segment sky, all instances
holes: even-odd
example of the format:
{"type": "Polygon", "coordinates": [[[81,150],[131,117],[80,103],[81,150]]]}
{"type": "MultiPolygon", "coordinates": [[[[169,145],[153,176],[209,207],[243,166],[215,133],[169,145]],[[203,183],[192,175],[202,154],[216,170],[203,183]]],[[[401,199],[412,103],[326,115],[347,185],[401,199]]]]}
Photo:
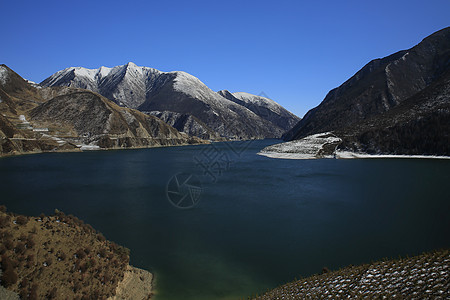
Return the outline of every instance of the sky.
{"type": "Polygon", "coordinates": [[[206,1],[193,0],[149,1],[83,1],[13,1],[2,0],[0,4],[0,64],[6,64],[24,78],[39,82],[61,69],[73,66],[92,68],[119,66],[131,61],[140,66],[152,67],[164,71],[185,71],[197,77],[214,91],[225,89],[235,92],[263,93],[300,117],[321,102],[329,90],[339,86],[372,59],[380,58],[401,50],[410,48],[435,31],[450,26],[450,0],[437,0],[319,1],[254,1],[250,0],[206,1]]]}

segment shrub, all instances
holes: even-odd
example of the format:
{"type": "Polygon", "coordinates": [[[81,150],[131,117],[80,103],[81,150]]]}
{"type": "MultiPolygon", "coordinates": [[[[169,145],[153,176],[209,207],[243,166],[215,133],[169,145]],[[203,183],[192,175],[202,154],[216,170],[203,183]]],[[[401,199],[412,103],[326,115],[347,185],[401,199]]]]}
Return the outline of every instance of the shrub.
{"type": "Polygon", "coordinates": [[[1,269],[5,271],[8,269],[13,269],[13,263],[11,259],[7,256],[6,255],[2,255],[1,259],[2,259],[1,265],[1,269]]]}
{"type": "Polygon", "coordinates": [[[7,210],[5,205],[0,205],[0,212],[6,213],[7,210]]]}
{"type": "Polygon", "coordinates": [[[30,249],[33,248],[35,245],[34,239],[30,236],[29,236],[26,242],[27,249],[28,248],[30,249]]]}
{"type": "Polygon", "coordinates": [[[46,258],[45,263],[48,265],[46,266],[51,266],[53,262],[52,258],[51,257],[47,257],[49,258],[46,258]]]}
{"type": "Polygon", "coordinates": [[[101,248],[98,254],[102,257],[105,257],[106,255],[106,249],[105,248],[101,248]]]}
{"type": "Polygon", "coordinates": [[[9,225],[9,223],[10,217],[8,216],[0,216],[0,228],[4,228],[9,225]]]}
{"type": "Polygon", "coordinates": [[[19,285],[20,288],[26,288],[28,281],[25,279],[27,278],[23,278],[19,285]]]}
{"type": "Polygon", "coordinates": [[[82,259],[86,256],[86,254],[83,250],[83,249],[80,248],[80,250],[79,248],[75,254],[77,255],[77,258],[82,259]]]}
{"type": "Polygon", "coordinates": [[[13,241],[9,239],[5,241],[4,242],[4,246],[7,248],[5,249],[11,250],[14,246],[13,242],[11,242],[13,241]]]}
{"type": "Polygon", "coordinates": [[[19,225],[23,225],[27,224],[28,220],[28,218],[22,215],[19,215],[16,219],[16,223],[19,225]]]}
{"type": "Polygon", "coordinates": [[[63,252],[61,252],[58,256],[58,258],[62,261],[64,261],[66,258],[66,254],[63,252]]]}
{"type": "Polygon", "coordinates": [[[97,238],[100,242],[104,242],[106,239],[103,234],[99,233],[98,235],[97,233],[97,238]]]}
{"type": "Polygon", "coordinates": [[[31,268],[33,266],[34,262],[34,255],[32,254],[30,255],[28,255],[26,259],[26,265],[24,265],[28,268],[31,268]]]}
{"type": "Polygon", "coordinates": [[[19,254],[23,254],[26,250],[25,244],[22,242],[21,242],[17,243],[17,244],[14,250],[15,250],[15,252],[19,254]]]}
{"type": "Polygon", "coordinates": [[[11,268],[7,268],[9,269],[4,270],[3,274],[2,272],[1,281],[3,286],[8,287],[16,283],[18,279],[18,277],[14,270],[11,268]]]}
{"type": "Polygon", "coordinates": [[[28,297],[28,288],[25,286],[21,286],[19,293],[20,299],[27,299],[28,297]]]}
{"type": "Polygon", "coordinates": [[[8,239],[12,239],[13,237],[13,236],[10,232],[6,231],[0,231],[0,239],[4,240],[8,239]]]}
{"type": "Polygon", "coordinates": [[[55,286],[52,290],[47,293],[47,298],[50,299],[55,299],[57,296],[57,289],[55,286]]]}
{"type": "Polygon", "coordinates": [[[38,295],[37,290],[38,292],[38,286],[37,284],[33,284],[31,288],[29,297],[28,299],[36,300],[38,299],[38,295]]]}

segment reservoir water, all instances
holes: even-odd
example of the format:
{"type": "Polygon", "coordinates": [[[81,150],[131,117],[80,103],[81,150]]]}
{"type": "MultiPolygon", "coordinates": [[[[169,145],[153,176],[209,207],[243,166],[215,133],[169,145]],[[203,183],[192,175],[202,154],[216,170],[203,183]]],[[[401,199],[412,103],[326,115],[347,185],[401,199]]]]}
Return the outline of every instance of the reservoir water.
{"type": "Polygon", "coordinates": [[[131,264],[156,274],[155,300],[185,299],[206,300],[245,298],[299,277],[319,273],[323,267],[335,269],[352,264],[369,263],[374,260],[416,254],[426,251],[450,246],[450,160],[415,159],[317,160],[281,160],[258,156],[258,151],[278,140],[250,141],[206,145],[136,150],[38,154],[0,159],[0,204],[6,205],[10,211],[28,215],[51,214],[55,208],[75,215],[103,233],[107,238],[131,249],[131,264]]]}

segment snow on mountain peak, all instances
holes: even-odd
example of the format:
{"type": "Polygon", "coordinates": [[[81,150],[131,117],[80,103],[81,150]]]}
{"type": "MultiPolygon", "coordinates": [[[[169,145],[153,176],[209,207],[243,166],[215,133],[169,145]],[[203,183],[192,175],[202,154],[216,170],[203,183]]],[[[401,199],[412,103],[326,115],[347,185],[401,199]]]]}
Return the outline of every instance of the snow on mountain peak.
{"type": "Polygon", "coordinates": [[[97,74],[98,70],[99,69],[88,69],[81,67],[75,67],[74,69],[75,75],[80,76],[86,77],[94,81],[95,75],[97,74]]]}
{"type": "Polygon", "coordinates": [[[188,73],[181,71],[175,71],[171,72],[168,73],[172,74],[175,74],[176,76],[174,80],[174,88],[179,91],[187,94],[198,95],[202,93],[200,92],[208,92],[209,88],[202,82],[196,77],[188,73]]]}
{"type": "Polygon", "coordinates": [[[129,62],[125,65],[127,65],[127,67],[135,68],[139,68],[137,65],[132,62],[129,62]]]}
{"type": "Polygon", "coordinates": [[[111,72],[112,68],[110,68],[102,66],[98,70],[97,75],[102,78],[105,77],[111,72]]]}
{"type": "Polygon", "coordinates": [[[235,92],[237,93],[232,93],[233,96],[247,103],[252,103],[256,105],[263,106],[271,110],[272,111],[279,113],[281,109],[281,106],[276,102],[266,97],[254,95],[249,93],[243,92],[235,92]]]}
{"type": "Polygon", "coordinates": [[[138,74],[142,75],[143,71],[143,68],[138,66],[132,62],[128,62],[125,66],[127,74],[138,74]]]}

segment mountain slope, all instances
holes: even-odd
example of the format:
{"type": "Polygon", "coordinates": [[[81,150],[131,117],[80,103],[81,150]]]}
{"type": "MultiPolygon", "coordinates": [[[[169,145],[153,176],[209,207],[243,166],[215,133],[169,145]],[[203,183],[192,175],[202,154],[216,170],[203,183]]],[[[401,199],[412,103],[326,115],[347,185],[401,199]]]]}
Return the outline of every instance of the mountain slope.
{"type": "Polygon", "coordinates": [[[439,155],[450,156],[450,69],[441,78],[423,90],[382,115],[370,118],[361,122],[356,126],[350,126],[336,130],[336,134],[340,136],[343,141],[339,146],[339,150],[375,154],[382,153],[416,155],[439,155]]]}
{"type": "Polygon", "coordinates": [[[288,111],[280,105],[274,101],[268,98],[247,93],[243,92],[231,93],[226,90],[222,90],[218,92],[218,94],[229,100],[247,108],[262,118],[267,120],[286,131],[290,130],[300,119],[296,116],[288,111]]]}
{"type": "Polygon", "coordinates": [[[450,57],[450,28],[446,28],[426,38],[416,46],[406,51],[401,51],[382,59],[373,60],[365,66],[351,78],[339,87],[329,92],[320,105],[308,112],[302,120],[282,137],[286,140],[298,139],[316,133],[331,131],[354,125],[368,118],[383,114],[424,89],[440,78],[449,67],[450,57]]]}
{"type": "Polygon", "coordinates": [[[0,155],[7,155],[20,153],[50,151],[71,151],[90,148],[121,148],[144,147],[167,145],[178,145],[205,142],[197,138],[193,138],[179,132],[156,117],[146,115],[136,110],[120,107],[104,97],[91,91],[68,87],[53,87],[49,88],[37,87],[29,83],[5,65],[0,65],[0,155]]]}
{"type": "MultiPolygon", "coordinates": [[[[178,129],[190,134],[205,138],[216,139],[220,138],[239,139],[279,137],[288,129],[289,124],[293,125],[299,118],[282,109],[282,116],[283,122],[272,122],[272,118],[266,118],[262,115],[254,112],[245,105],[242,105],[243,101],[232,101],[211,90],[197,78],[187,73],[178,71],[170,72],[162,72],[155,69],[144,67],[139,67],[131,62],[125,65],[108,68],[102,67],[98,69],[70,68],[57,72],[42,82],[42,86],[66,86],[89,89],[102,95],[122,106],[135,108],[148,114],[158,115],[161,111],[166,116],[171,115],[172,124],[178,129]],[[184,124],[187,115],[192,116],[191,121],[192,126],[184,124]],[[183,119],[177,120],[178,116],[183,119]]],[[[278,108],[281,106],[273,104],[273,106],[278,108]]]]}
{"type": "Polygon", "coordinates": [[[129,266],[129,249],[123,247],[105,239],[103,235],[81,220],[71,215],[67,215],[55,209],[55,215],[47,216],[42,214],[38,217],[32,217],[7,213],[5,206],[0,205],[0,251],[1,255],[0,288],[0,299],[4,300],[2,291],[3,286],[23,299],[148,299],[151,295],[152,274],[146,271],[129,266]],[[131,297],[126,295],[139,295],[142,297],[131,297]],[[129,284],[130,279],[135,281],[133,285],[129,284]]]}

